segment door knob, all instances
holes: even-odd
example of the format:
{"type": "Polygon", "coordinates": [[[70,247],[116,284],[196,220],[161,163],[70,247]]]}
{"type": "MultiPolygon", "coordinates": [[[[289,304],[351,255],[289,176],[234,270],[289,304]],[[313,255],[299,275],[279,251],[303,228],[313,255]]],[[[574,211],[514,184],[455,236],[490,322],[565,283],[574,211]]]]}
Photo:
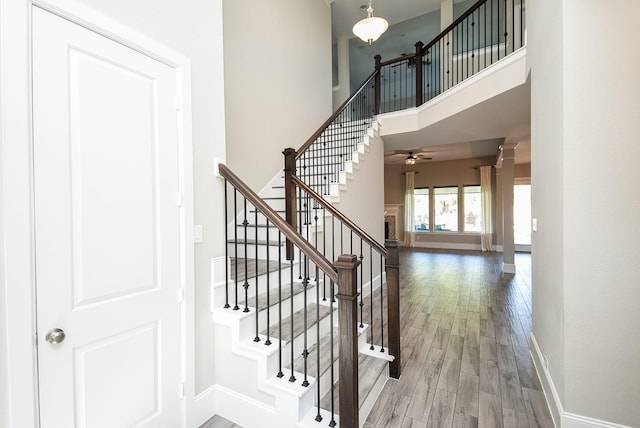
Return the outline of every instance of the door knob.
{"type": "Polygon", "coordinates": [[[63,342],[66,336],[63,330],[58,328],[54,328],[47,332],[46,336],[45,337],[46,341],[53,345],[63,342]]]}

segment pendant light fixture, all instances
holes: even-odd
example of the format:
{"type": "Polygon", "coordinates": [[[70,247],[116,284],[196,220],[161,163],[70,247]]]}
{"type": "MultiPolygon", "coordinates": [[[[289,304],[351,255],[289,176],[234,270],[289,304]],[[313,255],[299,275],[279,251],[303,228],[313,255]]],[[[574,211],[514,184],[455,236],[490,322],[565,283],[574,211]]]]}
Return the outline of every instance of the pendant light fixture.
{"type": "Polygon", "coordinates": [[[383,18],[373,16],[373,9],[371,4],[371,0],[369,0],[369,4],[367,10],[367,18],[361,20],[354,25],[352,30],[354,34],[364,41],[370,44],[378,39],[388,28],[388,22],[383,18]]]}

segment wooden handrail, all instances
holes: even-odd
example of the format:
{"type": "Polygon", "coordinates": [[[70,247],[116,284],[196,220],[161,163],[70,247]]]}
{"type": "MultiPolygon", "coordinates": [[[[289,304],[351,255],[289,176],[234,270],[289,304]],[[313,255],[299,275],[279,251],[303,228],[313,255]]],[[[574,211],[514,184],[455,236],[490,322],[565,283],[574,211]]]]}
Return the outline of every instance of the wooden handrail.
{"type": "Polygon", "coordinates": [[[350,219],[328,202],[320,195],[298,177],[294,175],[292,181],[310,195],[311,195],[314,200],[319,203],[333,215],[336,217],[357,235],[380,254],[385,258],[387,255],[387,249],[379,243],[350,219]]]}
{"type": "Polygon", "coordinates": [[[378,75],[379,70],[374,70],[366,80],[352,93],[350,97],[341,104],[338,108],[320,127],[296,152],[296,160],[300,158],[306,151],[320,136],[334,121],[337,117],[344,109],[362,90],[371,80],[377,73],[378,75]]]}
{"type": "MultiPolygon", "coordinates": [[[[434,45],[437,41],[441,39],[448,33],[485,3],[488,1],[486,0],[479,0],[459,17],[451,24],[442,31],[427,44],[423,46],[422,51],[423,56],[428,49],[434,45]]],[[[405,55],[381,62],[380,65],[381,67],[391,65],[395,63],[401,62],[416,57],[415,53],[405,55]]]]}
{"type": "Polygon", "coordinates": [[[334,282],[338,283],[338,276],[336,268],[314,247],[294,229],[251,189],[241,180],[224,164],[219,164],[219,174],[235,187],[243,196],[284,234],[286,238],[292,242],[305,254],[309,257],[310,261],[316,265],[321,270],[334,282]]]}
{"type": "Polygon", "coordinates": [[[474,12],[483,4],[487,2],[487,0],[479,0],[451,24],[448,26],[440,33],[430,42],[423,47],[423,54],[432,46],[439,40],[443,38],[443,37],[474,12]]]}

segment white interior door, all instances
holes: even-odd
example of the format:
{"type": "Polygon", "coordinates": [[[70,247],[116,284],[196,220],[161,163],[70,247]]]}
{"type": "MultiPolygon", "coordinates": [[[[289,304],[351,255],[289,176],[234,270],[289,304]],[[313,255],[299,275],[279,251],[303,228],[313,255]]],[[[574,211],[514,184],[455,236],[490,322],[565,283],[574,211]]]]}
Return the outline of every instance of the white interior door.
{"type": "Polygon", "coordinates": [[[178,126],[175,104],[177,90],[176,70],[110,39],[36,7],[33,16],[33,72],[36,269],[39,378],[41,428],[93,427],[182,427],[181,404],[181,292],[180,247],[178,126]],[[49,335],[55,328],[65,333],[49,335]]]}

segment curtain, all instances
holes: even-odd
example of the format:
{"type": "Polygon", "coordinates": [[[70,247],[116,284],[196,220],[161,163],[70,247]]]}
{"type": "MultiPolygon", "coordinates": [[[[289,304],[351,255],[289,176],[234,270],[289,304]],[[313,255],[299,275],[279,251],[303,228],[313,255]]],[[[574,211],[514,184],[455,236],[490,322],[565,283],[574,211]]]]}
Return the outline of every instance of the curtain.
{"type": "Polygon", "coordinates": [[[492,224],[493,220],[492,209],[492,166],[480,166],[480,173],[481,195],[481,204],[482,208],[481,215],[482,216],[481,223],[482,227],[481,234],[481,243],[482,251],[493,251],[493,233],[492,224]]]}
{"type": "Polygon", "coordinates": [[[415,172],[406,172],[405,200],[404,211],[404,247],[413,247],[415,246],[414,205],[414,178],[415,172]]]}

